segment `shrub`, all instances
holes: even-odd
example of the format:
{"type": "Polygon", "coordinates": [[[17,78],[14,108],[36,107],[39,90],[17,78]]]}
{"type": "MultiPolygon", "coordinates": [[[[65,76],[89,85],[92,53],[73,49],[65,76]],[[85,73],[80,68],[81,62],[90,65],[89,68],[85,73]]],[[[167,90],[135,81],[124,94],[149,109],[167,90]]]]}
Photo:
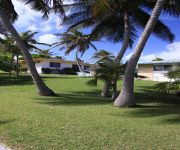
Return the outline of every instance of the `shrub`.
{"type": "Polygon", "coordinates": [[[77,70],[73,68],[65,68],[62,70],[62,74],[66,74],[75,75],[77,74],[77,70]]]}
{"type": "Polygon", "coordinates": [[[43,74],[50,74],[51,73],[51,69],[49,68],[43,68],[41,69],[43,74]]]}

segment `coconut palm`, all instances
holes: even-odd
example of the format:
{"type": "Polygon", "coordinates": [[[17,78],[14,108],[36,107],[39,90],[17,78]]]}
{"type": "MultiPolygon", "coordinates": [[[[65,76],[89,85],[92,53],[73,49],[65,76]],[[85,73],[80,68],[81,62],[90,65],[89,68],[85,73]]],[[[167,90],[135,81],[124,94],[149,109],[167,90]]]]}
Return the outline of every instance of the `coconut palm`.
{"type": "Polygon", "coordinates": [[[93,43],[91,42],[96,40],[94,39],[93,39],[88,35],[78,31],[79,30],[71,30],[73,31],[62,33],[64,34],[57,34],[57,36],[60,36],[60,42],[53,43],[54,47],[60,46],[60,50],[66,49],[65,50],[65,54],[68,55],[74,50],[76,50],[76,61],[80,71],[81,72],[83,73],[83,71],[80,64],[80,58],[78,56],[79,52],[81,54],[81,58],[82,57],[86,50],[90,48],[91,47],[95,50],[97,50],[93,43]]]}
{"type": "MultiPolygon", "coordinates": [[[[104,82],[109,81],[111,86],[113,90],[112,97],[111,99],[114,100],[117,96],[117,85],[115,83],[119,78],[120,80],[124,72],[124,65],[121,65],[121,64],[114,61],[112,55],[106,51],[103,50],[94,54],[95,58],[99,57],[98,61],[96,62],[96,66],[95,70],[94,79],[88,81],[87,84],[93,86],[97,86],[97,81],[98,79],[103,81],[104,82]]],[[[103,94],[107,93],[107,92],[103,90],[107,90],[107,88],[103,89],[100,95],[104,96],[103,94]]],[[[106,96],[108,96],[107,94],[106,96]]]]}
{"type": "MultiPolygon", "coordinates": [[[[11,75],[12,65],[14,56],[16,56],[16,74],[18,78],[19,74],[19,57],[21,54],[22,56],[21,51],[14,40],[11,36],[10,34],[6,34],[4,38],[0,38],[0,40],[1,48],[5,51],[11,53],[12,56],[11,61],[11,65],[9,73],[9,77],[11,75]]],[[[35,40],[37,39],[34,39],[34,37],[37,33],[38,32],[27,31],[20,34],[21,39],[24,41],[24,42],[29,51],[36,51],[34,52],[43,51],[36,46],[38,45],[48,45],[44,43],[40,43],[35,40]]]]}
{"type": "MultiPolygon", "coordinates": [[[[93,58],[91,59],[96,61],[96,65],[98,68],[98,63],[104,61],[109,60],[113,60],[114,58],[114,57],[111,53],[106,50],[99,50],[99,51],[94,53],[92,57],[93,58]]],[[[109,95],[110,88],[112,84],[112,81],[108,79],[111,79],[109,78],[104,78],[103,81],[104,81],[104,85],[101,92],[101,96],[104,97],[108,97],[109,95]]]]}
{"type": "Polygon", "coordinates": [[[157,2],[149,19],[143,33],[142,34],[138,42],[133,54],[129,60],[128,63],[125,73],[125,75],[122,89],[120,94],[117,98],[114,103],[115,106],[119,106],[120,107],[126,105],[127,105],[130,107],[132,107],[136,105],[136,102],[134,96],[134,74],[136,66],[141,54],[146,43],[153,30],[164,7],[166,3],[166,0],[157,0],[157,2]]]}
{"type": "MultiPolygon", "coordinates": [[[[139,28],[144,28],[150,16],[144,9],[145,8],[152,9],[154,5],[154,2],[148,1],[127,1],[129,0],[122,1],[108,0],[104,1],[100,0],[92,1],[82,0],[81,3],[73,4],[71,13],[65,18],[64,23],[69,25],[69,30],[74,28],[81,27],[87,27],[91,26],[93,28],[92,31],[91,36],[102,38],[104,37],[111,41],[116,42],[123,42],[120,50],[118,54],[113,61],[120,62],[128,46],[132,47],[133,42],[137,37],[137,32],[139,28]]],[[[173,41],[174,37],[169,28],[159,20],[158,20],[156,25],[152,33],[159,38],[168,41],[173,41]]],[[[167,8],[177,8],[176,4],[171,4],[167,3],[166,9],[163,10],[168,13],[169,9],[167,8]]],[[[108,88],[106,81],[104,87],[108,88]]],[[[178,11],[171,11],[176,14],[178,11]]]]}
{"type": "MultiPolygon", "coordinates": [[[[18,33],[14,27],[13,28],[12,22],[16,20],[18,16],[14,8],[13,4],[11,0],[1,0],[0,3],[0,20],[1,24],[11,35],[16,42],[18,46],[26,60],[27,64],[28,67],[31,73],[33,80],[37,87],[40,95],[48,96],[50,95],[54,95],[54,92],[46,86],[42,79],[40,77],[36,69],[30,53],[29,52],[27,47],[20,37],[18,33]]],[[[62,6],[62,1],[60,0],[36,0],[30,0],[32,1],[26,0],[21,1],[23,2],[30,5],[32,9],[39,11],[43,13],[43,17],[47,17],[50,12],[54,12],[56,13],[63,14],[64,12],[62,6]]]]}

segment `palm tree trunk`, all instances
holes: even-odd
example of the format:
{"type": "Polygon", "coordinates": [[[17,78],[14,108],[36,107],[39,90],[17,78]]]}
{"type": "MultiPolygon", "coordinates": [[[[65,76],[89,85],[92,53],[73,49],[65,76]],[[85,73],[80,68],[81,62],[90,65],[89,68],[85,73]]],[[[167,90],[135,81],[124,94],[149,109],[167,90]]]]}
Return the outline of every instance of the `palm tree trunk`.
{"type": "Polygon", "coordinates": [[[127,105],[130,107],[132,107],[136,105],[136,102],[134,96],[134,74],[136,67],[137,63],[144,48],[147,41],[153,30],[160,15],[166,1],[167,0],[157,0],[157,2],[154,8],[150,18],[138,42],[133,54],[129,60],[128,63],[125,73],[123,85],[120,95],[117,98],[114,103],[115,106],[119,106],[119,107],[127,105]]]}
{"type": "Polygon", "coordinates": [[[81,67],[78,56],[78,51],[76,51],[76,61],[80,72],[85,76],[86,76],[84,72],[81,67]]]}
{"type": "Polygon", "coordinates": [[[45,85],[45,84],[39,75],[35,67],[35,65],[32,59],[32,57],[23,41],[21,39],[19,35],[11,23],[8,17],[4,11],[3,10],[0,4],[0,19],[1,23],[8,32],[10,32],[11,35],[15,41],[16,41],[17,45],[21,51],[25,58],[27,65],[27,66],[29,69],[34,82],[38,89],[40,95],[45,96],[55,95],[54,94],[54,92],[45,85]]]}
{"type": "Polygon", "coordinates": [[[17,52],[16,58],[17,56],[16,67],[16,78],[20,77],[19,76],[19,54],[17,52]]]}
{"type": "Polygon", "coordinates": [[[124,41],[122,46],[121,49],[118,54],[114,60],[115,61],[119,63],[122,59],[122,58],[124,55],[128,47],[130,38],[129,29],[129,21],[128,12],[125,12],[124,15],[124,28],[125,32],[124,37],[124,41]]]}
{"type": "MultiPolygon", "coordinates": [[[[118,54],[114,60],[115,62],[119,63],[122,59],[122,58],[124,55],[128,47],[129,43],[130,36],[129,33],[129,19],[128,12],[125,12],[124,15],[124,28],[125,32],[124,37],[124,41],[122,46],[121,49],[118,54]]],[[[109,88],[110,90],[110,84],[106,83],[109,81],[105,81],[104,86],[104,88],[109,88]],[[108,87],[106,86],[109,85],[108,87]]],[[[112,99],[116,100],[114,99],[117,97],[117,93],[114,93],[113,91],[112,99]]],[[[106,89],[106,92],[110,91],[106,89]]],[[[109,95],[109,93],[106,93],[106,95],[109,95]]],[[[116,82],[116,87],[117,85],[117,80],[116,82]]]]}
{"type": "Polygon", "coordinates": [[[111,100],[115,100],[116,99],[118,95],[117,88],[117,79],[113,81],[112,85],[113,91],[112,95],[111,100]]]}
{"type": "Polygon", "coordinates": [[[111,81],[105,81],[101,94],[101,97],[108,97],[109,96],[109,92],[111,84],[111,81]]]}
{"type": "Polygon", "coordinates": [[[10,65],[9,70],[9,79],[11,76],[12,72],[12,68],[13,62],[14,54],[12,53],[10,65]]]}

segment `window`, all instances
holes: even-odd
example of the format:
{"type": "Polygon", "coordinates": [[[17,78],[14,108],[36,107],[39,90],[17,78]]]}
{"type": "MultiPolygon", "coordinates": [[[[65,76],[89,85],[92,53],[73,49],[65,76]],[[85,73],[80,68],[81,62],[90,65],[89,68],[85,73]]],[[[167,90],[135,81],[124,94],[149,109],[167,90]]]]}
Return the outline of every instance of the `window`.
{"type": "Polygon", "coordinates": [[[90,66],[84,66],[84,70],[89,70],[90,66]]]}
{"type": "Polygon", "coordinates": [[[154,67],[154,71],[169,71],[173,68],[172,67],[171,65],[157,65],[155,66],[154,67]]]}
{"type": "Polygon", "coordinates": [[[49,66],[55,68],[60,68],[61,64],[62,63],[57,63],[51,62],[50,61],[49,66]]]}
{"type": "Polygon", "coordinates": [[[156,65],[158,66],[154,66],[154,71],[164,71],[164,66],[160,65],[156,65]]]}
{"type": "Polygon", "coordinates": [[[164,67],[164,71],[170,71],[172,68],[172,66],[170,65],[165,65],[164,67]]]}

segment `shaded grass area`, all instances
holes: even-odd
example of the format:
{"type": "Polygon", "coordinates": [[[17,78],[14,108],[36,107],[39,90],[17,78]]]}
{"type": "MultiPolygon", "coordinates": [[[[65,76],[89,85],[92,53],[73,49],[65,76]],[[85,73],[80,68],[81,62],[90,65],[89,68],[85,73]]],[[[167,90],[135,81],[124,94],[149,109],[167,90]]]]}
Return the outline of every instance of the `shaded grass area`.
{"type": "MultiPolygon", "coordinates": [[[[34,86],[30,77],[22,76],[20,80],[15,81],[7,78],[5,74],[4,75],[0,75],[0,141],[5,142],[10,146],[22,149],[31,149],[36,150],[43,149],[64,149],[68,150],[81,149],[123,149],[121,150],[128,149],[164,149],[178,149],[180,146],[180,99],[174,95],[162,95],[153,88],[154,82],[137,80],[135,83],[136,97],[138,104],[138,108],[118,108],[112,106],[113,102],[99,96],[99,95],[102,84],[100,81],[97,87],[89,87],[84,84],[89,78],[80,78],[75,76],[53,75],[43,76],[45,82],[59,95],[55,97],[43,97],[37,96],[34,86]]],[[[121,80],[118,87],[120,88],[121,84],[121,80]]]]}

